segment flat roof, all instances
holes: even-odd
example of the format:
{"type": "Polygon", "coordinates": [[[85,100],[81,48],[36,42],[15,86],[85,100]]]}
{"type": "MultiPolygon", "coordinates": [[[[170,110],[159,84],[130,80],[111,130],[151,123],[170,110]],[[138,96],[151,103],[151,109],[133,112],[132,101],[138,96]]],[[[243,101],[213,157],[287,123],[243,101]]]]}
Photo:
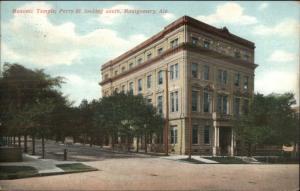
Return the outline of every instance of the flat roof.
{"type": "Polygon", "coordinates": [[[237,43],[245,46],[249,48],[254,49],[256,45],[252,42],[230,33],[227,29],[226,27],[220,29],[200,21],[188,16],[183,16],[165,27],[162,31],[156,34],[150,38],[143,42],[126,52],[115,58],[114,59],[107,62],[101,66],[101,70],[103,70],[108,67],[116,64],[122,60],[125,59],[141,50],[142,49],[159,40],[169,33],[175,29],[180,27],[184,25],[189,25],[210,33],[237,43]]]}

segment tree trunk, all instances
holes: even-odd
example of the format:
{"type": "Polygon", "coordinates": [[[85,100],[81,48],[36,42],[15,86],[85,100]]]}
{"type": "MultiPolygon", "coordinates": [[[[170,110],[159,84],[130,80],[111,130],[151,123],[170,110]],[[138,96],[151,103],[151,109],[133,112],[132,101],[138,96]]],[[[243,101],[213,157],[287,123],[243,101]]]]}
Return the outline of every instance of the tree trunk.
{"type": "Polygon", "coordinates": [[[139,152],[139,136],[137,136],[136,147],[136,152],[139,152]]]}
{"type": "Polygon", "coordinates": [[[292,157],[295,158],[297,157],[298,149],[298,145],[296,141],[294,143],[293,141],[293,146],[292,157]]]}
{"type": "Polygon", "coordinates": [[[105,144],[104,141],[104,136],[99,136],[99,139],[100,147],[103,148],[103,144],[105,144]]]}
{"type": "Polygon", "coordinates": [[[32,135],[32,155],[33,155],[37,154],[35,152],[35,135],[32,135]]]}
{"type": "Polygon", "coordinates": [[[27,134],[25,134],[24,137],[24,152],[27,153],[28,152],[27,143],[27,134]]]}
{"type": "Polygon", "coordinates": [[[90,141],[89,144],[90,142],[90,147],[92,147],[93,143],[93,137],[90,137],[90,141]]]}
{"type": "Polygon", "coordinates": [[[248,146],[248,157],[251,157],[252,155],[252,148],[251,150],[252,144],[249,143],[248,146]]]}
{"type": "Polygon", "coordinates": [[[21,137],[22,136],[18,135],[18,147],[21,147],[21,137]]]}
{"type": "Polygon", "coordinates": [[[114,152],[115,143],[115,139],[114,134],[111,139],[113,140],[111,140],[112,142],[112,149],[114,152]]]}
{"type": "Polygon", "coordinates": [[[45,139],[43,134],[42,136],[42,157],[44,160],[45,156],[45,139]]]}
{"type": "Polygon", "coordinates": [[[145,141],[144,145],[145,149],[145,153],[147,153],[147,134],[145,132],[144,137],[144,143],[145,141]]]}
{"type": "Polygon", "coordinates": [[[126,139],[127,149],[128,153],[130,151],[130,147],[129,140],[130,138],[128,134],[127,133],[126,139]]]}

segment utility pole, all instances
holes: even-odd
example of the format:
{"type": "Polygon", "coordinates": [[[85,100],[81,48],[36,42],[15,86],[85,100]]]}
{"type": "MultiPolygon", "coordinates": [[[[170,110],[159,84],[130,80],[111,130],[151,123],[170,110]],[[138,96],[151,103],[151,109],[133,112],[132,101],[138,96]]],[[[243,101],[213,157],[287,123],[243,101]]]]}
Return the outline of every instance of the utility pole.
{"type": "Polygon", "coordinates": [[[191,118],[192,112],[192,80],[190,75],[192,74],[189,71],[188,76],[189,74],[188,79],[191,79],[189,80],[188,81],[188,106],[189,104],[188,111],[188,116],[189,132],[189,157],[187,158],[191,159],[192,151],[192,122],[191,118]]]}
{"type": "Polygon", "coordinates": [[[168,144],[169,140],[168,142],[169,126],[169,98],[168,94],[169,96],[168,85],[168,65],[166,70],[165,70],[166,86],[166,117],[165,121],[166,119],[165,126],[165,148],[166,156],[168,156],[168,144]]]}
{"type": "Polygon", "coordinates": [[[0,79],[2,76],[2,67],[1,58],[0,61],[0,79]]]}

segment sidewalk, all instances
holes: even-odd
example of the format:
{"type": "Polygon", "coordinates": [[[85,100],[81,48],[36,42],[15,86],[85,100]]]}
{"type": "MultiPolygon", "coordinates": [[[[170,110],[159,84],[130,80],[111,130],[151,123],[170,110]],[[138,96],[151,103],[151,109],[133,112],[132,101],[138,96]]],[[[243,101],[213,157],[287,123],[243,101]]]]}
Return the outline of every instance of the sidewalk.
{"type": "Polygon", "coordinates": [[[60,168],[56,167],[57,164],[68,164],[79,163],[75,161],[59,161],[51,159],[40,159],[40,157],[38,156],[34,156],[26,154],[23,154],[23,162],[4,162],[0,163],[0,166],[29,166],[33,167],[38,170],[39,175],[50,174],[63,173],[64,171],[60,168]]]}
{"type": "MultiPolygon", "coordinates": [[[[168,156],[160,157],[161,158],[171,160],[176,160],[187,159],[188,157],[188,155],[172,155],[168,156]]],[[[191,158],[200,162],[201,162],[209,164],[214,164],[218,163],[218,162],[211,160],[203,158],[199,156],[191,156],[191,158]]]]}

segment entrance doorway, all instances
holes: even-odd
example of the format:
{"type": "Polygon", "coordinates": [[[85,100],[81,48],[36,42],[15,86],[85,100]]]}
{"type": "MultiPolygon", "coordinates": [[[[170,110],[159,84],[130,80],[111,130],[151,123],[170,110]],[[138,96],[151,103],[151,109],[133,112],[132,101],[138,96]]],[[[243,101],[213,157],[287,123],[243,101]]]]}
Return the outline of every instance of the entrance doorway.
{"type": "Polygon", "coordinates": [[[220,127],[219,130],[219,143],[220,155],[224,156],[226,155],[230,155],[231,140],[232,128],[226,127],[220,127]]]}

